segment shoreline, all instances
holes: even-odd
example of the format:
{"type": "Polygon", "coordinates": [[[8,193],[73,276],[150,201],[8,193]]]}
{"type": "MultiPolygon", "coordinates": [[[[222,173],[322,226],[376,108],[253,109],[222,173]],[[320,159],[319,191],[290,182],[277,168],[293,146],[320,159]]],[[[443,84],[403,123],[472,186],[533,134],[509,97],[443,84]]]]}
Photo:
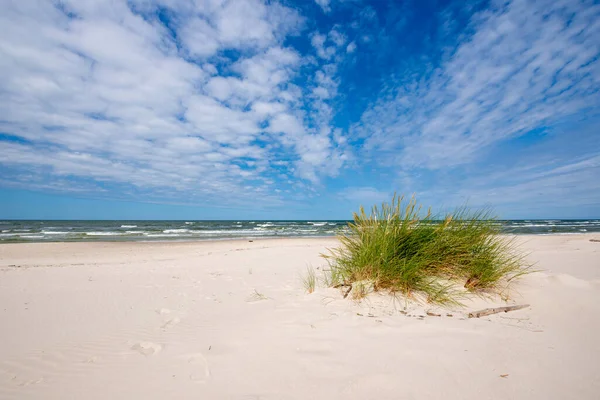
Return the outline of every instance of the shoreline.
{"type": "Polygon", "coordinates": [[[153,244],[168,243],[202,243],[206,242],[210,243],[229,242],[237,241],[242,242],[254,242],[264,240],[311,240],[334,239],[338,236],[333,235],[321,236],[312,236],[278,236],[244,237],[222,238],[211,238],[203,239],[199,238],[181,239],[167,239],[145,240],[108,240],[104,239],[92,240],[55,240],[57,241],[48,240],[28,241],[0,242],[0,246],[6,244],[17,244],[60,243],[149,243],[153,244]]]}
{"type": "MultiPolygon", "coordinates": [[[[199,238],[181,239],[132,240],[109,240],[105,239],[91,240],[59,240],[15,241],[0,241],[0,246],[5,245],[34,244],[51,244],[64,243],[68,244],[83,243],[106,243],[117,244],[124,243],[128,244],[137,243],[155,244],[170,243],[209,243],[232,242],[254,242],[274,240],[275,241],[284,240],[327,240],[332,239],[337,240],[338,235],[326,235],[318,236],[312,235],[308,236],[270,236],[248,237],[218,238],[209,238],[203,239],[199,238]]],[[[502,236],[519,238],[532,237],[570,237],[587,236],[600,238],[600,232],[560,232],[558,233],[503,233],[499,235],[502,236]]]]}

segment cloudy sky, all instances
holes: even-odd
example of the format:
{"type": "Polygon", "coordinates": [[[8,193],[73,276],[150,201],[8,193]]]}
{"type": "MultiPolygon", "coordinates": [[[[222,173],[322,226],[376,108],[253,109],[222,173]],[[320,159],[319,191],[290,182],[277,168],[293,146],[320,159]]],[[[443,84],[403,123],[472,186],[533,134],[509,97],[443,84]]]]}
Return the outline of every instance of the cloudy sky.
{"type": "Polygon", "coordinates": [[[422,202],[440,209],[467,203],[474,207],[492,206],[501,218],[600,218],[600,3],[590,0],[435,1],[275,0],[0,0],[0,218],[212,218],[347,219],[359,204],[369,205],[389,198],[393,192],[416,193],[422,202]]]}

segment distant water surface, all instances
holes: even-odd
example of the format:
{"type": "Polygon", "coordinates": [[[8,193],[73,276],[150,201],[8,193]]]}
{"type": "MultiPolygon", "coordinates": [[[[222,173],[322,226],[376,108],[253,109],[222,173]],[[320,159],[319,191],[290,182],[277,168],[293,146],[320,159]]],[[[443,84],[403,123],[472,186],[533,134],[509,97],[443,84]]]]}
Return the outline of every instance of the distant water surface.
{"type": "MultiPolygon", "coordinates": [[[[0,242],[52,242],[75,241],[157,241],[180,240],[208,240],[242,238],[291,237],[309,237],[332,236],[345,230],[349,221],[330,220],[326,221],[123,221],[61,221],[5,220],[0,222],[0,242]]],[[[571,234],[591,232],[600,232],[600,220],[511,220],[507,221],[498,221],[504,232],[515,234],[571,234]]]]}

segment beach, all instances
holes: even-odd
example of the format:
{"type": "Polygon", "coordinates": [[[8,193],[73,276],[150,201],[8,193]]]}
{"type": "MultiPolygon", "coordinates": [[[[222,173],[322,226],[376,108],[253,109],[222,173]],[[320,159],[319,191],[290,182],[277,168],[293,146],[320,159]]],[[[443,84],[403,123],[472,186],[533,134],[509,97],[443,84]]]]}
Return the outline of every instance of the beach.
{"type": "Polygon", "coordinates": [[[0,399],[168,399],[597,399],[600,390],[600,244],[600,233],[564,235],[525,235],[516,237],[537,272],[527,275],[511,287],[507,303],[498,298],[473,298],[465,301],[465,307],[442,308],[375,293],[360,302],[345,298],[340,290],[318,285],[314,293],[306,293],[301,279],[309,267],[315,268],[318,277],[327,264],[319,255],[339,243],[335,238],[307,238],[172,242],[9,243],[0,245],[0,399]],[[469,312],[483,308],[527,304],[525,309],[478,318],[468,318],[469,312]]]}

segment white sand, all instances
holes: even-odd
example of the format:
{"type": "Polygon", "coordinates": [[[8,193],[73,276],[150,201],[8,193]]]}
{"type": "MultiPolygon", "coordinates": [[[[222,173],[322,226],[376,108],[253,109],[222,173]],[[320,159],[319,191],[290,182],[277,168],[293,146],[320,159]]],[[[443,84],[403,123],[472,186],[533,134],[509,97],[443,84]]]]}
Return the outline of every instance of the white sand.
{"type": "Polygon", "coordinates": [[[429,307],[408,305],[408,317],[400,313],[404,306],[377,295],[359,304],[342,297],[338,290],[320,288],[313,294],[304,294],[300,278],[307,265],[324,266],[318,254],[336,243],[333,239],[307,239],[215,242],[207,243],[106,243],[0,244],[0,399],[506,399],[599,399],[600,391],[600,244],[588,240],[600,235],[521,237],[541,273],[528,276],[517,286],[511,303],[530,303],[529,309],[477,319],[464,318],[470,310],[502,304],[477,300],[448,317],[424,316],[429,307]],[[261,300],[255,291],[267,297],[261,300]]]}

